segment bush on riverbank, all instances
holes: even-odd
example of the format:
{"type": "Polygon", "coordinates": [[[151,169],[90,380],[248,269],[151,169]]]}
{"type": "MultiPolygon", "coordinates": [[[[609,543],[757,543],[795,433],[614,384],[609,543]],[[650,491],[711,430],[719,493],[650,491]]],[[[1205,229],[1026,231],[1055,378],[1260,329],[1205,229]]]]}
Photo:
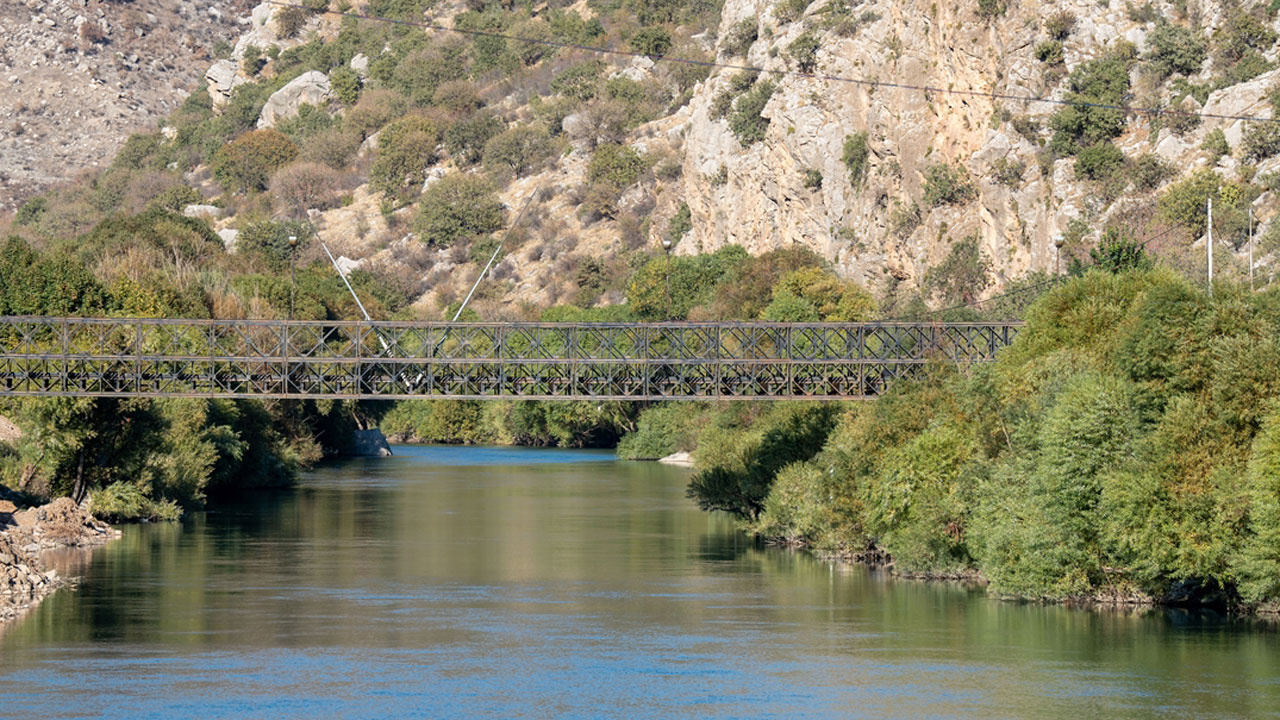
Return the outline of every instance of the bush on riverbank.
{"type": "Polygon", "coordinates": [[[322,453],[320,442],[325,415],[300,403],[181,399],[42,398],[3,401],[0,411],[21,426],[23,433],[0,458],[0,483],[39,498],[69,496],[76,500],[93,493],[95,514],[113,520],[176,519],[184,509],[202,507],[209,498],[249,488],[291,484],[299,468],[318,460],[322,453]]]}
{"type": "MultiPolygon", "coordinates": [[[[750,455],[780,425],[769,411],[747,418],[740,426],[703,430],[698,436],[698,474],[689,490],[706,507],[732,510],[762,536],[840,555],[859,555],[872,546],[888,552],[901,573],[985,575],[995,593],[1037,598],[1175,599],[1175,591],[1195,598],[1226,597],[1252,604],[1280,599],[1280,302],[1280,294],[1219,285],[1213,297],[1165,269],[1138,269],[1118,274],[1091,272],[1051,291],[1031,308],[1017,343],[992,364],[961,372],[939,365],[919,381],[899,383],[877,401],[847,405],[833,422],[786,435],[818,443],[816,453],[795,452],[786,463],[750,455]],[[714,502],[726,492],[738,502],[714,502]]],[[[664,436],[649,425],[666,417],[679,433],[675,415],[664,409],[643,414],[639,424],[649,438],[664,436]]]]}

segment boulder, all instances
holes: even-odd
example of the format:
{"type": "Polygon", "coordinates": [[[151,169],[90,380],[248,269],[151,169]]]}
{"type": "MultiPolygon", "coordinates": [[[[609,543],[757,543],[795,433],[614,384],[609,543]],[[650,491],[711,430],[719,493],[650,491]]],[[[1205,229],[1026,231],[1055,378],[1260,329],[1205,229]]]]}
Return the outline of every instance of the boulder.
{"type": "Polygon", "coordinates": [[[368,76],[368,72],[370,60],[368,56],[362,53],[357,53],[351,60],[349,64],[350,68],[357,73],[359,77],[364,78],[368,76]]]}
{"type": "Polygon", "coordinates": [[[204,217],[214,219],[222,217],[224,210],[216,206],[203,204],[189,204],[184,207],[182,213],[184,216],[193,218],[204,217]]]}
{"type": "Polygon", "coordinates": [[[277,122],[297,115],[299,109],[303,104],[322,105],[328,102],[333,96],[328,76],[324,73],[314,70],[302,74],[271,95],[264,107],[257,123],[258,128],[273,127],[277,122]]]}
{"type": "Polygon", "coordinates": [[[244,78],[240,77],[237,65],[232,61],[225,58],[214,63],[205,74],[205,79],[208,84],[208,92],[215,107],[219,107],[228,102],[235,87],[248,82],[244,78]]]}
{"type": "Polygon", "coordinates": [[[20,428],[6,417],[0,415],[0,443],[12,443],[20,439],[23,434],[20,428]]]}
{"type": "Polygon", "coordinates": [[[226,228],[216,232],[224,245],[225,249],[229,252],[234,252],[236,247],[239,231],[232,228],[226,228]]]}
{"type": "Polygon", "coordinates": [[[691,454],[686,451],[679,451],[658,459],[659,463],[674,465],[684,467],[693,467],[694,463],[691,454]]]}
{"type": "Polygon", "coordinates": [[[368,430],[357,430],[353,432],[352,455],[358,457],[383,457],[392,455],[387,439],[380,429],[375,428],[368,430]]]}
{"type": "Polygon", "coordinates": [[[334,263],[343,275],[348,275],[355,270],[363,266],[365,259],[353,259],[349,258],[344,255],[340,255],[334,263]]]}

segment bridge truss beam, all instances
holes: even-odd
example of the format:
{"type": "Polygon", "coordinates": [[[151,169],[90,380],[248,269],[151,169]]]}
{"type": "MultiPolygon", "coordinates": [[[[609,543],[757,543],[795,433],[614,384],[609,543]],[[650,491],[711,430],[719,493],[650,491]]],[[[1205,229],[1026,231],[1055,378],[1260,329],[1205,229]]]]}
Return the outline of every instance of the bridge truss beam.
{"type": "Polygon", "coordinates": [[[894,380],[919,374],[929,362],[969,363],[989,361],[1018,334],[1018,323],[848,324],[740,323],[660,323],[656,324],[344,322],[0,317],[0,396],[196,397],[374,399],[439,398],[476,399],[710,400],[721,398],[798,399],[841,399],[877,396],[894,380]]]}

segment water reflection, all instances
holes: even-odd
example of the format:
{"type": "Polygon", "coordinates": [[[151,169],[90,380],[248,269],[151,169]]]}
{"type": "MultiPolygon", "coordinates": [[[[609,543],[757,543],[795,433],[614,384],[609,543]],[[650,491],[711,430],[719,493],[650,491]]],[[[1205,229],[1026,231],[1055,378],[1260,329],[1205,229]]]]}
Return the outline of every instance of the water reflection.
{"type": "Polygon", "coordinates": [[[614,463],[609,454],[464,448],[401,448],[393,459],[354,461],[316,471],[296,490],[264,496],[173,526],[139,526],[93,556],[79,591],[57,594],[0,639],[0,716],[57,717],[70,715],[259,717],[323,715],[538,716],[1010,716],[1073,717],[1081,715],[1260,717],[1280,709],[1280,650],[1275,632],[1194,616],[1076,610],[995,602],[969,586],[898,581],[863,568],[833,566],[787,550],[762,547],[734,531],[726,518],[700,513],[683,497],[685,471],[648,463],[614,463]]]}

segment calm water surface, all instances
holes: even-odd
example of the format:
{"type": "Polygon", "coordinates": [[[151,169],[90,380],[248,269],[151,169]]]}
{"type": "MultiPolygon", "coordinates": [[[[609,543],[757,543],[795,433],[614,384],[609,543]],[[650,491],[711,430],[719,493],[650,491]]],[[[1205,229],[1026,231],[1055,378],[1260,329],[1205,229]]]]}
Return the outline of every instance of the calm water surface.
{"type": "Polygon", "coordinates": [[[734,531],[726,518],[700,513],[683,495],[687,472],[654,464],[614,462],[610,454],[535,450],[400,447],[396,458],[350,461],[310,473],[298,488],[174,525],[126,527],[124,538],[93,554],[78,590],[60,592],[0,637],[0,717],[788,717],[1280,717],[1280,634],[1262,627],[1181,615],[1100,613],[1001,603],[960,587],[892,580],[864,570],[834,568],[804,555],[757,547],[734,531]]]}

